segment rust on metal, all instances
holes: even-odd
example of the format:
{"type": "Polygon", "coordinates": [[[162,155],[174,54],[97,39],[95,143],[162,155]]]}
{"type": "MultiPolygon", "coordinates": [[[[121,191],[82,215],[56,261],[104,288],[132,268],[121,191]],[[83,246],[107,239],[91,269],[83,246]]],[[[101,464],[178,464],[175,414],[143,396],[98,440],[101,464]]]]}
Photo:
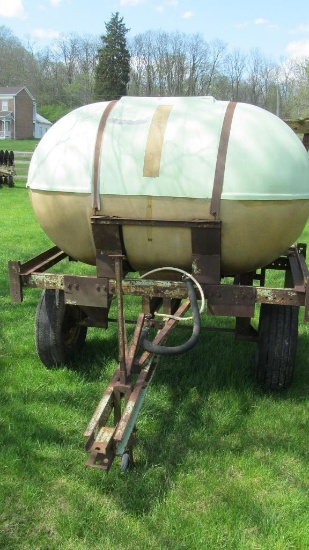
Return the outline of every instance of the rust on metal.
{"type": "Polygon", "coordinates": [[[23,292],[22,290],[23,286],[36,286],[31,278],[33,273],[41,273],[52,267],[63,259],[67,257],[67,254],[65,253],[56,246],[55,246],[24,263],[17,261],[8,261],[11,300],[14,302],[21,302],[23,299],[23,292]]]}
{"type": "Polygon", "coordinates": [[[22,275],[21,277],[23,285],[31,288],[50,289],[55,289],[64,290],[64,274],[40,273],[34,273],[30,275],[22,275]]]}
{"type": "Polygon", "coordinates": [[[305,294],[302,292],[298,292],[293,289],[287,289],[260,287],[255,287],[256,291],[256,303],[266,303],[286,305],[297,306],[305,306],[305,294]]]}
{"type": "Polygon", "coordinates": [[[97,268],[99,276],[113,277],[113,266],[110,259],[111,255],[116,255],[125,254],[122,233],[122,226],[145,226],[149,228],[154,227],[186,227],[191,229],[192,255],[192,260],[193,272],[198,281],[202,283],[213,284],[220,282],[221,275],[220,271],[221,245],[221,222],[218,220],[160,220],[147,218],[136,220],[104,216],[93,216],[91,219],[93,235],[97,252],[96,259],[97,268]],[[103,224],[104,230],[101,229],[103,224]]]}
{"type": "Polygon", "coordinates": [[[253,317],[254,313],[256,298],[256,292],[255,287],[251,286],[246,287],[235,285],[217,285],[208,289],[207,296],[208,302],[208,312],[212,315],[243,317],[253,317]]]}
{"type": "Polygon", "coordinates": [[[288,257],[292,274],[294,287],[297,291],[303,292],[306,285],[306,281],[308,280],[309,276],[309,271],[307,266],[305,262],[305,258],[303,254],[301,254],[298,248],[294,246],[288,250],[288,257]]]}
{"type": "Polygon", "coordinates": [[[237,103],[238,102],[229,102],[226,111],[223,122],[220,139],[214,179],[212,199],[211,198],[210,211],[211,215],[218,216],[220,209],[221,196],[223,187],[227,153],[230,134],[233,117],[237,103]]]}
{"type": "MultiPolygon", "coordinates": [[[[187,295],[185,286],[183,282],[151,280],[147,279],[125,279],[122,283],[123,294],[126,295],[139,296],[147,298],[155,297],[162,298],[166,297],[172,299],[181,299],[186,297],[187,295]]],[[[109,280],[109,291],[111,294],[115,294],[116,285],[114,280],[109,280]]]]}
{"type": "Polygon", "coordinates": [[[199,283],[210,284],[216,284],[220,283],[221,277],[221,221],[217,220],[204,227],[191,227],[192,258],[193,274],[199,283]]]}
{"type": "Polygon", "coordinates": [[[115,431],[115,427],[111,427],[103,426],[99,431],[94,444],[93,447],[93,452],[101,453],[104,454],[108,453],[111,448],[113,444],[113,438],[115,431]]]}
{"type": "Polygon", "coordinates": [[[65,302],[66,304],[83,306],[96,307],[100,306],[100,307],[104,308],[108,307],[108,280],[105,278],[99,279],[95,277],[80,276],[64,275],[64,282],[65,302]]]}
{"type": "Polygon", "coordinates": [[[12,302],[22,302],[23,298],[22,285],[22,281],[20,275],[21,263],[18,261],[9,261],[8,264],[9,271],[10,291],[10,295],[12,302]]]}
{"type": "Polygon", "coordinates": [[[118,100],[112,100],[107,106],[104,111],[101,119],[99,125],[97,133],[95,146],[94,157],[93,170],[92,193],[92,207],[95,211],[100,209],[100,196],[99,173],[99,169],[101,148],[103,137],[104,129],[105,129],[108,117],[111,111],[116,104],[118,100]]]}
{"type": "MultiPolygon", "coordinates": [[[[144,399],[150,382],[158,363],[159,357],[144,351],[138,360],[136,356],[141,331],[144,325],[145,315],[140,314],[131,344],[125,359],[126,363],[126,372],[131,372],[133,365],[138,367],[138,376],[134,385],[126,385],[121,382],[121,366],[120,363],[94,414],[84,434],[87,438],[86,449],[90,454],[87,465],[96,468],[100,468],[108,471],[116,455],[122,454],[128,445],[133,445],[135,441],[135,422],[144,399]],[[114,427],[107,430],[104,427],[114,409],[114,427]],[[120,416],[122,395],[125,402],[124,410],[120,416]]],[[[164,342],[168,334],[178,321],[171,318],[156,336],[153,342],[159,344],[164,342]]],[[[176,315],[180,316],[184,314],[191,304],[187,301],[178,308],[176,315]]]]}
{"type": "Polygon", "coordinates": [[[91,467],[105,470],[107,474],[113,462],[115,457],[113,450],[114,449],[110,449],[107,454],[105,454],[97,452],[91,452],[89,457],[86,463],[87,466],[91,467]]]}
{"type": "Polygon", "coordinates": [[[188,220],[167,220],[153,219],[143,218],[137,219],[97,215],[91,217],[91,222],[94,226],[99,225],[126,225],[143,226],[148,225],[160,227],[181,227],[204,228],[218,228],[218,220],[202,220],[198,219],[188,220]]]}
{"type": "MultiPolygon", "coordinates": [[[[140,393],[146,388],[150,381],[157,365],[158,356],[154,362],[155,357],[148,352],[144,352],[138,362],[142,369],[135,384],[134,388],[126,406],[125,410],[114,437],[115,441],[119,442],[121,441],[127,426],[134,412],[140,393]]],[[[153,341],[154,344],[162,344],[167,337],[169,332],[174,328],[178,321],[174,319],[169,319],[164,328],[160,330],[153,341]]],[[[186,312],[190,305],[189,300],[180,306],[176,313],[176,317],[180,317],[186,312]]]]}
{"type": "Polygon", "coordinates": [[[122,235],[122,228],[116,224],[104,226],[104,229],[98,224],[96,218],[92,218],[91,222],[92,224],[92,231],[96,249],[96,259],[97,275],[100,277],[105,277],[114,278],[115,276],[114,263],[111,257],[111,255],[119,256],[124,255],[124,251],[122,235]]]}
{"type": "Polygon", "coordinates": [[[21,265],[21,275],[28,275],[34,272],[42,272],[52,267],[63,259],[69,256],[56,246],[55,246],[50,249],[40,254],[34,258],[28,261],[21,265]]]}
{"type": "Polygon", "coordinates": [[[114,262],[115,267],[116,285],[117,312],[118,340],[118,355],[120,371],[120,382],[123,384],[127,384],[128,379],[129,375],[127,371],[126,364],[126,360],[128,352],[127,347],[127,341],[125,327],[125,321],[123,303],[123,297],[122,286],[123,274],[122,263],[125,258],[121,255],[111,257],[114,262]]]}
{"type": "MultiPolygon", "coordinates": [[[[113,391],[115,383],[119,380],[119,366],[115,372],[101,399],[96,408],[90,421],[84,433],[84,437],[90,439],[94,439],[95,431],[99,425],[99,428],[106,423],[108,419],[112,409],[112,405],[113,391]]],[[[87,445],[92,444],[92,442],[88,440],[86,447],[87,449],[87,445]]]]}
{"type": "Polygon", "coordinates": [[[130,347],[129,348],[127,358],[127,371],[129,376],[131,375],[133,366],[138,348],[139,343],[141,334],[144,324],[145,318],[145,314],[141,313],[138,318],[130,347]]]}

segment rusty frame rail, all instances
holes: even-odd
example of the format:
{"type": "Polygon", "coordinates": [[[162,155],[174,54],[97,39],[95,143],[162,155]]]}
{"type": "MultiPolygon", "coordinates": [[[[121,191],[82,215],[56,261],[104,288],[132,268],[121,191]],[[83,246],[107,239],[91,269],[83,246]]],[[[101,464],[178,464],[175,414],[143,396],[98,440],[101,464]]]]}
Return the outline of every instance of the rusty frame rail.
{"type": "MultiPolygon", "coordinates": [[[[202,284],[208,304],[209,313],[216,315],[237,315],[242,305],[251,308],[253,304],[266,303],[301,306],[305,307],[305,320],[309,323],[309,271],[305,261],[306,245],[300,244],[289,249],[286,255],[281,257],[264,268],[263,272],[269,269],[291,271],[292,278],[291,285],[285,288],[271,288],[263,286],[219,284],[202,284]]],[[[75,276],[63,274],[45,273],[46,270],[67,257],[66,253],[54,247],[24,263],[13,261],[8,261],[11,298],[13,302],[22,302],[24,288],[55,289],[65,290],[66,296],[66,302],[75,305],[84,305],[86,295],[90,304],[93,296],[98,300],[98,296],[116,295],[116,279],[93,276],[75,276]]],[[[185,285],[181,282],[144,279],[133,279],[123,278],[122,283],[122,291],[124,295],[128,295],[144,297],[155,296],[160,298],[177,299],[186,298],[185,285]]]]}

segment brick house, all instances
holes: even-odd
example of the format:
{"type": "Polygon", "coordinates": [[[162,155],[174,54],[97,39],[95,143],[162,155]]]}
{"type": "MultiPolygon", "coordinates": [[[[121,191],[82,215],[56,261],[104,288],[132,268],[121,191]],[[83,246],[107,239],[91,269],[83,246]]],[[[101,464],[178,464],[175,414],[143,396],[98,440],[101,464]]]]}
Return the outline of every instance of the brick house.
{"type": "Polygon", "coordinates": [[[10,138],[13,139],[30,139],[34,137],[41,137],[48,129],[52,124],[44,118],[45,124],[42,131],[42,117],[36,113],[36,103],[34,98],[26,86],[8,86],[6,87],[0,87],[0,139],[10,138]]]}

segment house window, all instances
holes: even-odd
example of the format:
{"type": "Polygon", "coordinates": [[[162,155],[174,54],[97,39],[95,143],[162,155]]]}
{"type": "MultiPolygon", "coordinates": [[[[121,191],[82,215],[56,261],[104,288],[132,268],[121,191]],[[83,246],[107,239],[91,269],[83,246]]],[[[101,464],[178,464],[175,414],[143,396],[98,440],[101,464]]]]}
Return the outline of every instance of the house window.
{"type": "Polygon", "coordinates": [[[8,111],[8,101],[6,100],[2,100],[2,111],[8,111]]]}

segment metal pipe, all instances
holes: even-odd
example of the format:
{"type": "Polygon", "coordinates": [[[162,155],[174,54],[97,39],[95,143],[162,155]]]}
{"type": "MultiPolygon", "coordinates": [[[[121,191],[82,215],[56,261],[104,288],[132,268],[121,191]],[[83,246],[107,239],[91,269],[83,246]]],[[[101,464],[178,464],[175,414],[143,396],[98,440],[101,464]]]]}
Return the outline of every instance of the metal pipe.
{"type": "Polygon", "coordinates": [[[111,257],[114,259],[115,265],[116,290],[117,306],[118,332],[118,351],[119,355],[120,377],[120,381],[123,385],[127,383],[126,355],[127,347],[125,327],[125,320],[123,306],[123,299],[122,286],[123,272],[122,268],[123,256],[115,256],[117,255],[111,257]]]}

